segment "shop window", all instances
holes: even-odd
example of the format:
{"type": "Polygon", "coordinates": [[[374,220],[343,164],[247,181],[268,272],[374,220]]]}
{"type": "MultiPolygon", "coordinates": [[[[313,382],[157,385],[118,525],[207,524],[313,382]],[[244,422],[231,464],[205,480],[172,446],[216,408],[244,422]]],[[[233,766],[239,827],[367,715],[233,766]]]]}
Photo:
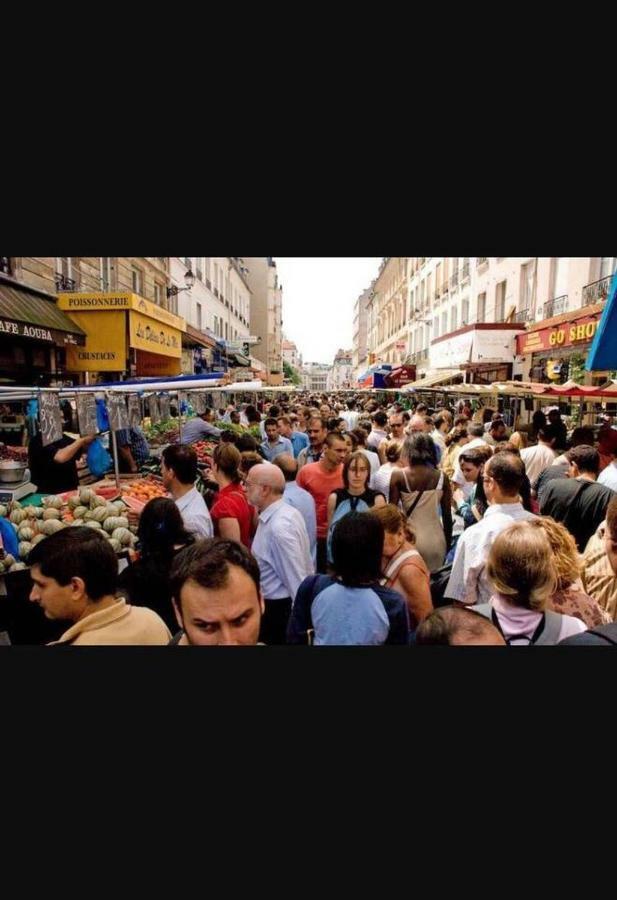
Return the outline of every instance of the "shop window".
{"type": "Polygon", "coordinates": [[[137,267],[133,266],[131,270],[132,284],[132,290],[134,293],[141,294],[143,289],[143,274],[141,270],[137,267]]]}

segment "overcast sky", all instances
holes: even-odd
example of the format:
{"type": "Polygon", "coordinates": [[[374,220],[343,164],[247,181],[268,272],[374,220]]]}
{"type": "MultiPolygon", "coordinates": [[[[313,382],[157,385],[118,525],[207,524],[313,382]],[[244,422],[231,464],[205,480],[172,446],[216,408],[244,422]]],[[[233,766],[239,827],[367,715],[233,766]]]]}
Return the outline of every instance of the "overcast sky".
{"type": "Polygon", "coordinates": [[[335,258],[294,258],[274,257],[283,291],[283,331],[286,338],[295,342],[305,362],[318,362],[331,363],[338,349],[352,349],[353,311],[355,300],[377,275],[382,258],[335,258]]]}

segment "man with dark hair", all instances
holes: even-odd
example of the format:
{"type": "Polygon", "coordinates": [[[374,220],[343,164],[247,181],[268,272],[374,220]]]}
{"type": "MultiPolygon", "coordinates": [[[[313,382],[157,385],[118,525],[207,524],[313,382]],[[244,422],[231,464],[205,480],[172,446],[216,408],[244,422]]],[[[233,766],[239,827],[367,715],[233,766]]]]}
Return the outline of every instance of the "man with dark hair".
{"type": "Polygon", "coordinates": [[[147,608],[128,605],[125,599],[116,597],[118,570],[118,561],[112,547],[102,533],[88,527],[73,527],[59,531],[33,547],[28,557],[33,585],[29,599],[41,606],[47,619],[65,620],[72,623],[56,643],[78,645],[166,645],[171,635],[165,624],[155,612],[147,608]]]}
{"type": "Polygon", "coordinates": [[[525,466],[526,472],[533,490],[544,471],[552,466],[556,458],[556,454],[554,448],[557,437],[555,432],[552,427],[547,425],[540,427],[537,433],[537,445],[527,448],[521,450],[520,454],[525,466]]]}
{"type": "MultiPolygon", "coordinates": [[[[537,498],[541,502],[544,491],[549,482],[554,479],[567,478],[569,473],[570,463],[567,454],[565,452],[555,458],[552,464],[542,472],[537,481],[535,491],[537,498]]],[[[588,445],[593,446],[594,442],[594,434],[593,429],[583,426],[574,429],[570,439],[570,450],[577,446],[588,445]]],[[[555,434],[551,426],[545,426],[551,429],[549,433],[555,434]]]]}
{"type": "Polygon", "coordinates": [[[182,443],[189,444],[206,439],[219,439],[221,435],[221,430],[213,425],[214,415],[212,409],[208,408],[203,413],[188,420],[182,429],[182,443]]]}
{"type": "Polygon", "coordinates": [[[209,511],[202,496],[195,487],[195,483],[197,476],[197,456],[193,448],[182,444],[176,444],[166,447],[162,454],[161,469],[163,484],[175,501],[182,516],[186,529],[198,537],[213,537],[213,525],[209,511]]]}
{"type": "Polygon", "coordinates": [[[319,462],[323,449],[325,440],[328,433],[326,420],[320,417],[312,416],[308,419],[307,428],[307,433],[309,440],[309,447],[301,450],[297,457],[299,469],[307,464],[319,462]]]}
{"type": "Polygon", "coordinates": [[[509,435],[504,420],[501,418],[497,418],[492,420],[488,430],[484,435],[484,439],[491,447],[501,442],[507,441],[509,435]]]}
{"type": "Polygon", "coordinates": [[[548,422],[550,426],[552,426],[555,437],[555,447],[564,450],[567,445],[567,427],[561,418],[561,414],[558,408],[552,408],[548,414],[548,422]]]}
{"type": "Polygon", "coordinates": [[[384,532],[382,523],[373,516],[363,513],[350,513],[338,522],[333,532],[332,549],[335,576],[324,575],[310,576],[300,586],[292,612],[287,633],[287,642],[291,644],[309,644],[313,633],[315,645],[361,645],[406,644],[409,638],[409,622],[406,602],[398,593],[380,586],[384,532]]]}
{"type": "Polygon", "coordinates": [[[452,606],[437,609],[421,623],[415,633],[415,643],[419,645],[472,646],[505,646],[505,640],[493,623],[486,617],[470,608],[464,608],[452,606]]]}
{"type": "Polygon", "coordinates": [[[170,578],[173,602],[177,620],[181,630],[171,641],[171,645],[199,645],[214,646],[257,645],[264,603],[260,588],[260,575],[258,563],[242,544],[231,540],[213,539],[198,542],[179,552],[174,559],[170,578]]]}
{"type": "MultiPolygon", "coordinates": [[[[301,451],[309,447],[309,439],[307,434],[293,429],[291,420],[288,416],[283,416],[278,418],[277,422],[280,435],[291,442],[293,454],[296,459],[301,451]]],[[[270,461],[274,461],[273,457],[270,461]]]]}
{"type": "Polygon", "coordinates": [[[533,514],[525,510],[521,502],[520,493],[525,471],[521,458],[509,452],[501,452],[490,458],[485,465],[482,477],[487,501],[489,505],[482,520],[464,531],[458,541],[451,576],[444,596],[468,605],[488,603],[493,591],[486,574],[486,565],[491,545],[498,534],[514,522],[537,518],[533,514]]]}
{"type": "Polygon", "coordinates": [[[372,429],[367,440],[367,448],[377,452],[382,441],[386,440],[388,436],[385,428],[388,422],[388,418],[385,412],[379,411],[372,416],[372,429]]]}
{"type": "Polygon", "coordinates": [[[279,430],[277,419],[273,417],[265,420],[264,425],[266,433],[266,439],[261,445],[265,458],[271,463],[277,455],[281,453],[293,453],[293,447],[291,441],[287,438],[282,436],[279,430]]]}
{"type": "Polygon", "coordinates": [[[296,509],[303,517],[308,535],[312,561],[316,566],[316,513],[314,500],[309,492],[299,486],[296,481],[298,470],[297,460],[288,454],[281,454],[274,459],[274,464],[280,468],[285,478],[285,487],[283,497],[284,501],[296,509]]]}
{"type": "Polygon", "coordinates": [[[343,418],[347,424],[347,430],[350,431],[357,427],[360,415],[356,410],[356,402],[353,398],[347,401],[347,411],[343,411],[341,414],[341,418],[343,418]]]}
{"type": "Polygon", "coordinates": [[[553,479],[543,491],[540,503],[540,512],[546,516],[550,516],[565,526],[575,539],[579,552],[583,553],[589,540],[604,520],[607,508],[612,498],[616,496],[615,492],[596,482],[599,471],[600,459],[598,451],[590,445],[582,445],[572,449],[566,454],[570,465],[568,479],[553,479]]]}
{"type": "Polygon", "coordinates": [[[317,571],[325,573],[327,562],[327,540],[328,522],[327,507],[329,495],[336,490],[344,487],[342,474],[343,466],[347,453],[347,445],[342,435],[338,433],[331,433],[326,436],[326,443],[319,462],[307,464],[301,469],[297,477],[298,486],[308,491],[315,501],[317,525],[317,571]]]}

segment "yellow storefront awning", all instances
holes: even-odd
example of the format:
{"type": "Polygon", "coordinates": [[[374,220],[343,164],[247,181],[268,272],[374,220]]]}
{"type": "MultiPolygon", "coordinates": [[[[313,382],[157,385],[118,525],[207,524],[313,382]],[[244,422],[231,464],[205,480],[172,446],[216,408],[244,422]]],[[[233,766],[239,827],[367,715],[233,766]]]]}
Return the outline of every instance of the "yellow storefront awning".
{"type": "Polygon", "coordinates": [[[58,306],[67,313],[86,333],[86,347],[80,352],[73,352],[67,363],[71,371],[120,371],[125,370],[129,346],[137,351],[144,366],[146,353],[157,357],[151,361],[153,370],[165,370],[164,374],[177,374],[180,370],[180,363],[182,351],[182,334],[186,326],[184,319],[131,292],[98,292],[94,293],[64,293],[58,295],[58,306]],[[160,360],[161,356],[170,358],[169,365],[163,364],[160,360]]]}
{"type": "Polygon", "coordinates": [[[457,376],[464,377],[464,373],[457,369],[445,369],[443,370],[437,370],[429,371],[425,378],[409,383],[402,388],[400,392],[419,391],[425,388],[430,388],[446,384],[457,376]]]}

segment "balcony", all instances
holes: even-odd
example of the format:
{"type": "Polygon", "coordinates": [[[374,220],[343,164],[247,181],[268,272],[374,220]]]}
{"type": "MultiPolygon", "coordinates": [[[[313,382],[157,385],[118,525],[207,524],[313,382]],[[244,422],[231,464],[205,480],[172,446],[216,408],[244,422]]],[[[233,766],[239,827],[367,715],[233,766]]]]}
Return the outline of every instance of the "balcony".
{"type": "Polygon", "coordinates": [[[543,319],[549,319],[566,311],[568,306],[568,294],[552,299],[552,300],[544,304],[542,313],[543,319]]]}
{"type": "Polygon", "coordinates": [[[610,291],[610,287],[613,276],[611,275],[585,286],[582,292],[582,305],[583,307],[605,301],[610,291]]]}
{"type": "Polygon", "coordinates": [[[469,261],[467,260],[463,263],[461,278],[461,282],[469,280],[470,274],[470,270],[469,261]]]}
{"type": "Polygon", "coordinates": [[[56,290],[60,292],[71,292],[76,290],[76,281],[60,273],[55,273],[55,280],[56,290]]]}
{"type": "Polygon", "coordinates": [[[209,290],[212,290],[212,286],[211,282],[209,278],[206,278],[206,285],[209,290]]]}
{"type": "Polygon", "coordinates": [[[487,265],[488,263],[488,258],[484,257],[477,257],[476,260],[476,268],[480,268],[487,265]]]}
{"type": "Polygon", "coordinates": [[[214,296],[220,299],[221,299],[219,293],[218,288],[215,287],[213,290],[214,296]]]}
{"type": "Polygon", "coordinates": [[[9,275],[11,274],[11,266],[9,257],[0,257],[0,272],[9,275]]]}
{"type": "Polygon", "coordinates": [[[531,321],[531,312],[529,308],[517,311],[514,317],[515,322],[523,323],[531,321]]]}
{"type": "Polygon", "coordinates": [[[458,271],[454,271],[450,277],[450,283],[449,281],[450,287],[451,289],[455,289],[458,285],[459,281],[459,276],[458,271]]]}

